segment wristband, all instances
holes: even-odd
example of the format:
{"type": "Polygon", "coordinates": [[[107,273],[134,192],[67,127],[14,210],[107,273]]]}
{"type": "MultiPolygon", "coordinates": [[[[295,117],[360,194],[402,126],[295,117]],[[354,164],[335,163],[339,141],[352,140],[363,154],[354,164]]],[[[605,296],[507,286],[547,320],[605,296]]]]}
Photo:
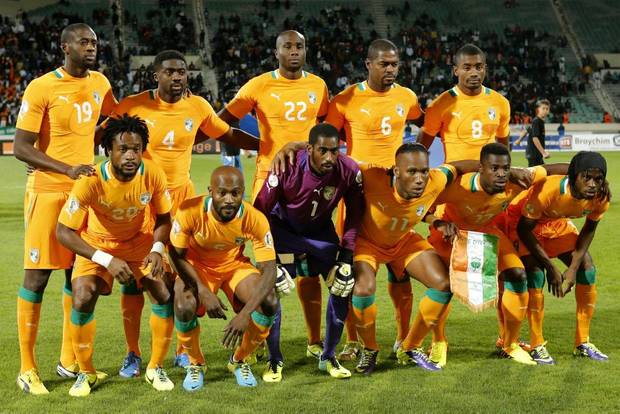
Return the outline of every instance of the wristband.
{"type": "Polygon", "coordinates": [[[106,268],[106,270],[109,266],[113,258],[113,256],[107,253],[100,250],[96,250],[94,254],[92,255],[91,260],[96,263],[106,268]]]}
{"type": "Polygon", "coordinates": [[[165,247],[164,243],[160,241],[156,241],[153,245],[151,251],[149,252],[156,252],[163,256],[165,251],[165,247]]]}

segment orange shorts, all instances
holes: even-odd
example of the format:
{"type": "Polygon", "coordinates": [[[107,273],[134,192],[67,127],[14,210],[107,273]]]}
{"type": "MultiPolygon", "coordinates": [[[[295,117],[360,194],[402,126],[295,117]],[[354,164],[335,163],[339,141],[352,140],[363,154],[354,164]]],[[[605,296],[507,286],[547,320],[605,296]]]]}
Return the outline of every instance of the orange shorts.
{"type": "MultiPolygon", "coordinates": [[[[490,224],[475,230],[476,231],[497,236],[499,238],[498,249],[498,271],[500,272],[512,268],[524,268],[522,261],[511,240],[494,224],[490,224]]],[[[441,232],[437,231],[433,226],[430,226],[430,233],[427,239],[448,266],[452,250],[452,244],[445,241],[441,232]]]]}
{"type": "Polygon", "coordinates": [[[25,226],[24,249],[24,269],[66,269],[71,268],[74,257],[73,253],[60,244],[56,237],[56,228],[59,215],[70,193],[61,192],[47,193],[39,193],[27,190],[24,199],[24,222],[25,226]]]}
{"type": "MultiPolygon", "coordinates": [[[[573,222],[567,218],[562,218],[543,222],[539,222],[534,228],[533,233],[543,249],[550,258],[554,258],[564,253],[571,252],[575,250],[577,240],[579,232],[573,222]]],[[[503,214],[496,221],[499,225],[506,233],[517,251],[520,257],[528,256],[530,253],[526,246],[520,241],[517,231],[518,218],[507,214],[503,214]]]]}
{"type": "Polygon", "coordinates": [[[267,170],[264,171],[257,168],[253,184],[252,195],[251,202],[253,203],[258,195],[263,186],[263,185],[269,174],[269,171],[267,170]]]}
{"type": "MultiPolygon", "coordinates": [[[[150,273],[150,266],[143,268],[142,263],[144,259],[149,253],[153,244],[153,235],[141,233],[132,239],[121,241],[98,239],[86,234],[82,234],[83,239],[96,249],[103,251],[125,261],[133,271],[135,279],[139,288],[141,287],[140,280],[150,273]]],[[[108,290],[100,293],[104,295],[110,294],[113,285],[114,277],[108,272],[106,268],[83,257],[78,255],[76,258],[72,275],[72,280],[76,279],[80,277],[94,275],[104,280],[108,286],[108,290]]]]}
{"type": "Polygon", "coordinates": [[[259,270],[251,264],[250,260],[239,260],[229,264],[212,267],[202,262],[192,260],[190,257],[187,261],[193,266],[201,280],[215,295],[221,289],[223,290],[231,304],[235,307],[234,294],[237,286],[245,279],[253,274],[260,274],[259,270]]]}
{"type": "Polygon", "coordinates": [[[407,265],[421,253],[426,250],[434,249],[429,242],[418,234],[411,232],[402,238],[394,247],[387,249],[376,246],[371,242],[361,237],[357,237],[354,257],[354,261],[361,261],[370,265],[376,272],[379,264],[387,263],[398,280],[404,276],[407,265]]]}

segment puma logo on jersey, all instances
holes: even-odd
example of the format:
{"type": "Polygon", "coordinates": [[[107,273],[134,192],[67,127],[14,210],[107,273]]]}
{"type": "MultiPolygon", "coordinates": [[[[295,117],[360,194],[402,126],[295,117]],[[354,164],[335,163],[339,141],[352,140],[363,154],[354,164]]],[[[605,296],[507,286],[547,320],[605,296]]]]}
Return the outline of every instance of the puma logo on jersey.
{"type": "Polygon", "coordinates": [[[271,96],[277,100],[280,101],[280,96],[278,94],[272,93],[269,95],[271,96]]]}
{"type": "Polygon", "coordinates": [[[65,101],[66,104],[67,102],[68,104],[69,100],[66,96],[60,95],[59,94],[58,99],[65,101]]]}
{"type": "Polygon", "coordinates": [[[452,116],[453,116],[459,119],[461,118],[461,112],[452,112],[452,116]]]}
{"type": "Polygon", "coordinates": [[[378,200],[377,205],[382,209],[380,210],[385,211],[385,206],[379,201],[378,200]]]}
{"type": "Polygon", "coordinates": [[[150,120],[145,118],[145,122],[152,127],[155,127],[155,121],[150,120]]]}
{"type": "Polygon", "coordinates": [[[371,115],[369,110],[364,108],[362,108],[361,107],[360,112],[362,112],[368,115],[369,116],[371,115]]]}

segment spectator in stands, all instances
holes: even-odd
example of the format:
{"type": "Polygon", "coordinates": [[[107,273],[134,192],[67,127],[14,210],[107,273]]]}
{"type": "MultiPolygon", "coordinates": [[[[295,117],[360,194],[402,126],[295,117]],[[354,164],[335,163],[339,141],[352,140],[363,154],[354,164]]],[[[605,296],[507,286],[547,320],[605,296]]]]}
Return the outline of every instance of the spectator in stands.
{"type": "Polygon", "coordinates": [[[603,115],[602,123],[612,123],[613,121],[613,119],[610,113],[606,111],[605,111],[603,115]]]}

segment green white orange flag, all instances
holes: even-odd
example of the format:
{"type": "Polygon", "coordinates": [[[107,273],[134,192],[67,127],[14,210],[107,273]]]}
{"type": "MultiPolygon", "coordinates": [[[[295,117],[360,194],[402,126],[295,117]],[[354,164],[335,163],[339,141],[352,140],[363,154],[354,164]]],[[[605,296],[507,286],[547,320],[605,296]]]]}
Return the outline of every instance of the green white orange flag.
{"type": "Polygon", "coordinates": [[[454,241],[450,261],[450,280],[452,293],[465,305],[474,312],[480,312],[487,308],[496,306],[498,298],[498,284],[497,279],[498,269],[497,265],[498,237],[493,235],[478,232],[459,230],[459,234],[454,241]]]}

